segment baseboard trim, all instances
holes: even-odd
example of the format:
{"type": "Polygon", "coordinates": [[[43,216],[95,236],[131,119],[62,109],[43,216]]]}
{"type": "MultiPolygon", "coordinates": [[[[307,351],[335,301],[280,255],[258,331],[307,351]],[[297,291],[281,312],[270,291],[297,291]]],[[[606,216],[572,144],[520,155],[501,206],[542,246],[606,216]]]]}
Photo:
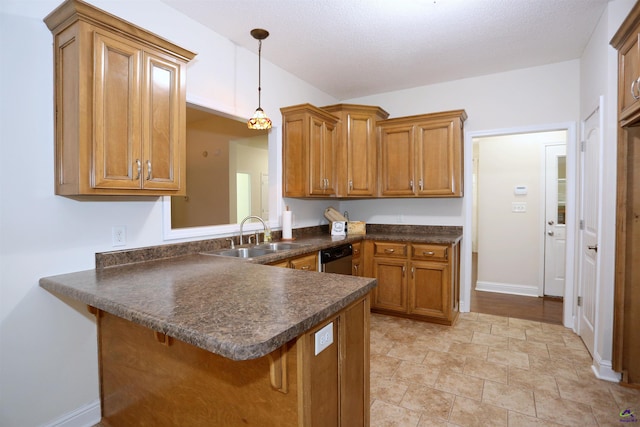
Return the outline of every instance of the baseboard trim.
{"type": "Polygon", "coordinates": [[[504,283],[480,281],[477,280],[475,290],[478,291],[483,291],[499,293],[518,295],[525,296],[538,297],[538,288],[534,286],[526,285],[521,285],[504,283]]]}
{"type": "Polygon", "coordinates": [[[612,362],[608,360],[602,360],[596,352],[593,358],[592,370],[597,378],[603,380],[613,382],[619,382],[621,377],[619,373],[615,372],[612,368],[612,362]]]}
{"type": "Polygon", "coordinates": [[[100,422],[101,418],[100,400],[98,399],[64,415],[55,420],[44,425],[44,427],[90,427],[100,422]]]}

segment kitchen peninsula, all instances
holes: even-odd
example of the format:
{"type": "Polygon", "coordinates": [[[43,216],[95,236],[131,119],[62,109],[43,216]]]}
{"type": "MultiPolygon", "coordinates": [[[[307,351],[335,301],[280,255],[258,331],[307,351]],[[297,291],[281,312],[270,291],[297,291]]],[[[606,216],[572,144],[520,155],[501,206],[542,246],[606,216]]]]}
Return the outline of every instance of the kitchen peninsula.
{"type": "Polygon", "coordinates": [[[85,302],[97,318],[102,425],[213,425],[300,426],[331,425],[368,426],[369,420],[369,294],[377,282],[373,279],[281,269],[223,257],[192,254],[42,278],[39,282],[44,289],[85,302]]]}

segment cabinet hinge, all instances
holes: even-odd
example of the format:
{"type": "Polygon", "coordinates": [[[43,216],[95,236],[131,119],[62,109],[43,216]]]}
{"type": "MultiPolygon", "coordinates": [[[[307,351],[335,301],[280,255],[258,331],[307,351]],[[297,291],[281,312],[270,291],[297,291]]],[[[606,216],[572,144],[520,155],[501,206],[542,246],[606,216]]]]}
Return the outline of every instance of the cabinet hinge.
{"type": "Polygon", "coordinates": [[[584,230],[584,221],[582,218],[579,222],[579,228],[580,230],[584,230]]]}
{"type": "Polygon", "coordinates": [[[582,298],[583,297],[579,296],[577,298],[577,306],[580,307],[582,306],[582,298]]]}
{"type": "Polygon", "coordinates": [[[586,142],[585,140],[581,140],[580,143],[580,150],[581,152],[585,152],[586,150],[586,142]]]}

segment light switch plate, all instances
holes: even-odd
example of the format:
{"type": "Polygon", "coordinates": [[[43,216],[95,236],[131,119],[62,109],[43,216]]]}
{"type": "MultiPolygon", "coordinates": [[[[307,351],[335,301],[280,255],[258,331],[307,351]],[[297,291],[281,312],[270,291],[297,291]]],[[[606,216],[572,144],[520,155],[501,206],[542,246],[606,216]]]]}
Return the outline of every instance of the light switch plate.
{"type": "Polygon", "coordinates": [[[525,213],[526,211],[527,205],[526,207],[526,202],[512,202],[512,212],[515,213],[525,213]]]}
{"type": "Polygon", "coordinates": [[[317,355],[333,343],[333,321],[315,333],[315,355],[317,355]]]}

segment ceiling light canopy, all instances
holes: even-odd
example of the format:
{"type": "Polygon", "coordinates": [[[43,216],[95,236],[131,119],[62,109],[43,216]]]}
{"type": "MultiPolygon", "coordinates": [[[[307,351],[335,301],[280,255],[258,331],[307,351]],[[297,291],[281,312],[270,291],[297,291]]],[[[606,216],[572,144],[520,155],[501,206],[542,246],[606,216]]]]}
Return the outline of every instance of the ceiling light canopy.
{"type": "Polygon", "coordinates": [[[269,35],[269,32],[263,29],[254,29],[249,33],[259,42],[259,51],[258,49],[259,56],[258,79],[258,107],[252,117],[247,121],[248,128],[252,129],[261,130],[270,129],[272,126],[272,122],[261,108],[261,54],[262,40],[266,39],[269,35]]]}

